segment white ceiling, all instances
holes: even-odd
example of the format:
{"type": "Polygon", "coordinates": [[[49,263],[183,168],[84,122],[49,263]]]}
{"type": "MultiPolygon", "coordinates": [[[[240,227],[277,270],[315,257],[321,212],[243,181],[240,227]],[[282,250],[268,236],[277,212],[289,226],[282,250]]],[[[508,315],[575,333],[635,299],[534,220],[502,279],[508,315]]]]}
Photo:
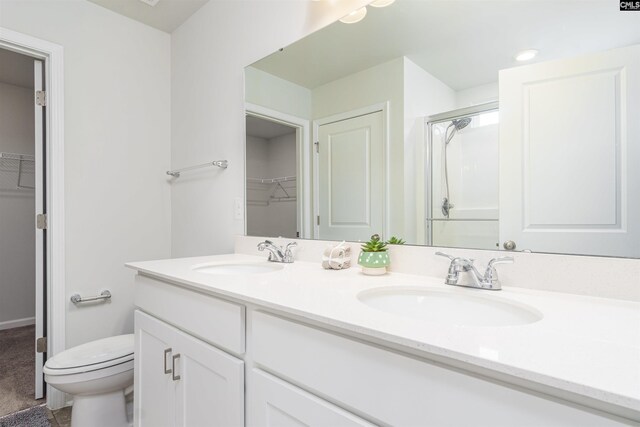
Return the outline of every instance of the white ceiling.
{"type": "Polygon", "coordinates": [[[265,139],[270,139],[295,132],[295,128],[290,127],[282,124],[259,118],[251,116],[246,116],[246,134],[249,136],[257,137],[265,139]]]}
{"type": "Polygon", "coordinates": [[[640,43],[640,13],[620,12],[618,2],[610,0],[398,0],[387,8],[368,8],[368,13],[364,20],[355,24],[335,23],[254,64],[257,68],[308,88],[312,88],[404,55],[454,89],[459,90],[497,81],[498,70],[519,65],[513,58],[517,52],[526,49],[538,49],[540,53],[533,62],[542,61],[640,43]]]}
{"type": "Polygon", "coordinates": [[[34,86],[34,60],[33,58],[4,49],[0,49],[0,82],[32,89],[34,86]]]}
{"type": "Polygon", "coordinates": [[[139,0],[88,0],[91,2],[148,25],[169,33],[173,31],[183,23],[209,0],[161,0],[153,7],[146,4],[139,0]]]}

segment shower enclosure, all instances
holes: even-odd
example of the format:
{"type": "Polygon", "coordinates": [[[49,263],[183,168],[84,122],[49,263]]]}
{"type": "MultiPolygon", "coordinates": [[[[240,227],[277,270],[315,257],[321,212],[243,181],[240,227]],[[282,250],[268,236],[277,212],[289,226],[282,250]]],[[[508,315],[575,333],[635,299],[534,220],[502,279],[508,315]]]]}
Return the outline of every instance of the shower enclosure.
{"type": "Polygon", "coordinates": [[[488,249],[496,249],[499,245],[498,209],[499,177],[499,114],[497,101],[430,116],[426,120],[427,151],[426,184],[426,240],[429,245],[453,247],[466,247],[488,249]]]}

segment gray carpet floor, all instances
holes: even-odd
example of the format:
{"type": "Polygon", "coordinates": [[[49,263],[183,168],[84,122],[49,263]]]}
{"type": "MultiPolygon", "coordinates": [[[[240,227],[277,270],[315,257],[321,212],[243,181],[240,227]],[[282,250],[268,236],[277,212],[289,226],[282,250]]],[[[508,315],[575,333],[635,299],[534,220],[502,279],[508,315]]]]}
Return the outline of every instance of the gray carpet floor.
{"type": "Polygon", "coordinates": [[[38,406],[17,412],[13,414],[0,417],[0,427],[51,427],[52,425],[50,421],[50,411],[47,410],[45,406],[38,406]]]}
{"type": "Polygon", "coordinates": [[[44,399],[34,400],[35,388],[35,374],[34,370],[35,362],[34,346],[35,332],[34,325],[0,331],[0,365],[2,374],[0,378],[0,416],[12,413],[44,403],[44,399]]]}

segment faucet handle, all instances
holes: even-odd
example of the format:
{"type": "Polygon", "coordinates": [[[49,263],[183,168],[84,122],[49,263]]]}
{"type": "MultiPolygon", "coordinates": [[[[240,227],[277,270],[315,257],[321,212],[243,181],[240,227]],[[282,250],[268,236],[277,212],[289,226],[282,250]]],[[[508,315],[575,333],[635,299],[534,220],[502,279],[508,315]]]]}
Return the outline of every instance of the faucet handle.
{"type": "Polygon", "coordinates": [[[296,247],[298,246],[297,242],[291,242],[287,244],[285,248],[285,255],[289,257],[293,256],[292,255],[292,251],[291,249],[296,247]]]}
{"type": "Polygon", "coordinates": [[[514,258],[510,256],[506,256],[502,257],[499,257],[491,259],[488,264],[488,268],[492,268],[494,265],[499,264],[513,263],[514,262],[514,258]]]}
{"type": "Polygon", "coordinates": [[[463,264],[465,264],[464,268],[468,268],[467,264],[471,265],[474,263],[475,259],[471,258],[455,257],[445,253],[441,252],[436,252],[435,255],[442,256],[448,258],[452,263],[455,261],[460,262],[463,264]]]}
{"type": "Polygon", "coordinates": [[[485,273],[485,280],[494,285],[494,286],[498,284],[498,274],[494,266],[498,264],[505,264],[514,262],[514,258],[510,256],[503,257],[499,257],[491,259],[488,264],[485,273]]]}
{"type": "Polygon", "coordinates": [[[293,254],[291,249],[298,246],[297,242],[289,242],[285,247],[284,257],[283,262],[289,263],[293,262],[293,254]]]}
{"type": "Polygon", "coordinates": [[[445,257],[449,259],[451,261],[452,261],[457,258],[447,254],[439,251],[435,253],[435,255],[445,257]]]}

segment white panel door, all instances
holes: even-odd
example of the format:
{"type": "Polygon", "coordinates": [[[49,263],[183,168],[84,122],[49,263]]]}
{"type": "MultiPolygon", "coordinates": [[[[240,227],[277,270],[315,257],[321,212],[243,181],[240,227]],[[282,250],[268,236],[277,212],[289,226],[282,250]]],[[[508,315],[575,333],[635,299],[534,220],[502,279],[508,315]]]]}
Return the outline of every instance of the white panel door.
{"type": "Polygon", "coordinates": [[[640,45],[564,60],[554,61],[500,71],[500,236],[502,241],[514,240],[518,248],[541,252],[558,252],[636,257],[640,255],[640,155],[640,45]]]}
{"type": "Polygon", "coordinates": [[[337,427],[374,426],[368,422],[330,403],[273,376],[263,371],[254,369],[251,373],[250,385],[249,420],[248,425],[258,427],[283,427],[328,426],[337,427]]]}
{"type": "Polygon", "coordinates": [[[135,373],[134,386],[134,426],[139,427],[156,427],[171,426],[175,425],[174,418],[176,384],[172,376],[172,356],[176,353],[175,342],[176,335],[174,329],[162,322],[139,311],[135,311],[135,350],[134,369],[135,373]]]}
{"type": "Polygon", "coordinates": [[[383,112],[377,112],[322,125],[318,129],[318,197],[319,205],[317,210],[319,214],[318,233],[317,238],[331,240],[368,240],[373,233],[383,233],[384,190],[383,183],[384,174],[383,159],[384,140],[383,131],[383,112]]]}
{"type": "Polygon", "coordinates": [[[179,353],[175,354],[175,375],[180,378],[177,382],[176,417],[176,425],[185,427],[214,426],[232,427],[244,425],[244,362],[182,332],[178,332],[177,346],[179,353]]]}
{"type": "MultiPolygon", "coordinates": [[[[39,60],[34,60],[34,113],[35,137],[34,146],[35,160],[34,170],[35,176],[35,211],[34,215],[46,213],[44,185],[45,184],[43,170],[45,152],[44,147],[45,142],[44,135],[44,112],[45,106],[39,104],[36,100],[35,93],[43,90],[44,76],[44,63],[39,60]]],[[[46,336],[45,325],[45,288],[46,284],[45,277],[45,246],[44,242],[46,230],[36,228],[35,235],[35,339],[46,336]]],[[[35,399],[40,399],[44,397],[44,379],[43,375],[44,355],[36,351],[36,345],[34,341],[35,363],[35,399]]]]}

